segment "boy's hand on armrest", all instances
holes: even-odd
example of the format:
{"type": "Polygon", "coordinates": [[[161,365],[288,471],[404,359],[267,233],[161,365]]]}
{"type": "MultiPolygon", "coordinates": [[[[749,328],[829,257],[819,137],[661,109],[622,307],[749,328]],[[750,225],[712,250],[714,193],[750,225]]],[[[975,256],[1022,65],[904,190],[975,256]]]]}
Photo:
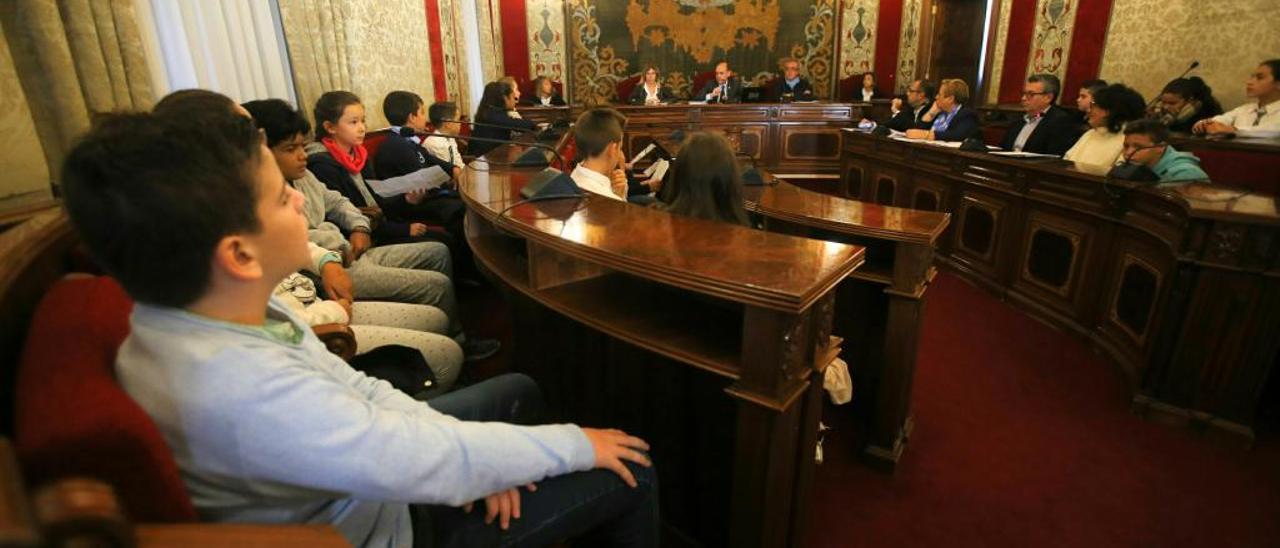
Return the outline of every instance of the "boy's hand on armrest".
{"type": "MultiPolygon", "coordinates": [[[[521,515],[521,502],[518,488],[513,488],[485,497],[486,512],[485,523],[490,525],[497,518],[501,530],[508,530],[511,518],[519,519],[521,515]]],[[[473,508],[474,503],[467,503],[463,508],[465,513],[470,513],[473,508]]],[[[531,483],[524,487],[532,492],[537,489],[535,484],[531,483]]]]}
{"type": "Polygon", "coordinates": [[[595,468],[607,469],[613,471],[630,487],[636,487],[637,483],[633,475],[623,462],[625,460],[647,467],[651,466],[651,462],[645,454],[640,451],[649,451],[649,445],[643,440],[616,429],[607,429],[581,428],[591,444],[595,454],[595,468]]]}
{"type": "Polygon", "coordinates": [[[351,261],[359,259],[372,245],[371,235],[367,232],[361,231],[351,232],[349,240],[350,246],[351,261]]]}
{"type": "Polygon", "coordinates": [[[424,235],[427,231],[427,226],[422,223],[411,223],[409,227],[409,232],[410,236],[416,237],[424,235]]]}
{"type": "Polygon", "coordinates": [[[353,293],[353,284],[346,270],[340,263],[334,262],[329,262],[324,265],[321,274],[323,286],[327,294],[330,299],[339,301],[344,300],[350,301],[354,300],[353,293]]]}

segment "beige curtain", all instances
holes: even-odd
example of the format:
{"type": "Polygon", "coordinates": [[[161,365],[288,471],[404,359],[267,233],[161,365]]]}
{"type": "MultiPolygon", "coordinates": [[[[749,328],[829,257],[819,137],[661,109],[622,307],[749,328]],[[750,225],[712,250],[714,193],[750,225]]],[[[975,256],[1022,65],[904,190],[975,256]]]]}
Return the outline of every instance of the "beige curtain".
{"type": "Polygon", "coordinates": [[[57,179],[61,161],[70,146],[88,127],[92,113],[149,108],[155,100],[132,0],[2,0],[0,4],[0,20],[11,49],[17,74],[27,98],[52,176],[57,179]]]}
{"type": "Polygon", "coordinates": [[[352,83],[350,61],[350,48],[345,30],[350,15],[347,3],[342,0],[279,0],[281,17],[294,74],[294,82],[300,103],[297,107],[310,117],[311,110],[319,96],[329,90],[352,90],[352,83]]]}

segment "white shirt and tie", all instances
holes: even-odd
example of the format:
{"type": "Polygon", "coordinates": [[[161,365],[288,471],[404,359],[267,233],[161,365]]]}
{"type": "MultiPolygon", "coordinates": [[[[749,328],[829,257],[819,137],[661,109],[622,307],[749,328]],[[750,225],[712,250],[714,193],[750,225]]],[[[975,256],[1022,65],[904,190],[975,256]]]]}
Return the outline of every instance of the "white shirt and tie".
{"type": "Polygon", "coordinates": [[[428,137],[422,142],[422,146],[431,154],[437,158],[451,163],[455,166],[460,168],[465,166],[465,162],[459,152],[456,142],[453,138],[440,135],[433,135],[428,137]]]}
{"type": "Polygon", "coordinates": [[[622,201],[626,201],[625,197],[620,196],[614,193],[610,177],[579,164],[570,175],[571,178],[581,189],[616,200],[622,201]]]}
{"type": "Polygon", "coordinates": [[[1245,104],[1223,114],[1214,117],[1213,120],[1235,127],[1238,135],[1247,136],[1250,132],[1261,131],[1280,131],[1280,99],[1261,106],[1255,102],[1245,104]]]}

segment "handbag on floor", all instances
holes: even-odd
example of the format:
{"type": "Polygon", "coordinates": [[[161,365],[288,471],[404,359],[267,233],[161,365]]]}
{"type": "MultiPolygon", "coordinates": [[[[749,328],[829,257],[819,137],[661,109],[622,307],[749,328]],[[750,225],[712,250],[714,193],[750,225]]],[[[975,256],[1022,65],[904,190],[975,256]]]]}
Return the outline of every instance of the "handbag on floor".
{"type": "Polygon", "coordinates": [[[355,369],[368,375],[388,382],[397,389],[409,395],[414,396],[435,386],[437,380],[427,361],[417,349],[396,345],[388,345],[376,348],[366,353],[355,356],[349,363],[355,369]]]}

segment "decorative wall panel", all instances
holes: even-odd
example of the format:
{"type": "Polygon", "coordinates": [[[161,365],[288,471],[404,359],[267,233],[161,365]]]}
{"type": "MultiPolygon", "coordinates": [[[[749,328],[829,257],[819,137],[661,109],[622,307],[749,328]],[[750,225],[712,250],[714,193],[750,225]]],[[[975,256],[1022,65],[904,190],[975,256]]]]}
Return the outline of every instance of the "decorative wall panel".
{"type": "Polygon", "coordinates": [[[1000,0],[999,5],[998,21],[995,35],[996,41],[991,61],[988,66],[992,67],[990,82],[987,86],[987,101],[993,105],[999,102],[1000,83],[1003,73],[1003,66],[1008,37],[1013,0],[1000,0]]]}
{"type": "Polygon", "coordinates": [[[1037,8],[1032,47],[1027,74],[1053,74],[1060,77],[1064,76],[1068,56],[1070,52],[1071,40],[1075,17],[1078,11],[1077,0],[1039,0],[1037,8]]]}
{"type": "Polygon", "coordinates": [[[873,71],[875,67],[875,49],[878,32],[879,0],[843,0],[841,6],[840,25],[841,23],[840,41],[839,80],[862,73],[873,71]]]}
{"type": "Polygon", "coordinates": [[[898,61],[897,80],[901,86],[915,80],[917,59],[920,42],[920,25],[922,18],[920,0],[905,0],[903,8],[903,14],[898,61]]]}
{"type": "Polygon", "coordinates": [[[545,76],[562,82],[566,74],[566,54],[564,4],[564,0],[529,0],[526,5],[530,72],[531,77],[545,76]]]}
{"type": "Polygon", "coordinates": [[[465,51],[463,43],[463,35],[460,26],[458,1],[468,0],[439,0],[439,7],[441,38],[440,46],[443,51],[444,75],[446,92],[449,99],[457,103],[463,112],[470,112],[469,97],[467,81],[463,76],[463,68],[465,64],[465,51]]]}
{"type": "Polygon", "coordinates": [[[503,48],[500,14],[500,0],[475,0],[480,52],[485,82],[492,82],[505,76],[503,48]]]}
{"type": "Polygon", "coordinates": [[[796,1],[788,0],[632,0],[626,1],[568,0],[569,53],[572,64],[572,84],[577,100],[602,101],[615,99],[617,82],[639,74],[644,66],[652,64],[661,68],[666,83],[679,95],[688,96],[695,75],[713,70],[716,62],[724,58],[743,79],[759,85],[776,75],[778,59],[789,56],[799,58],[819,97],[828,97],[832,88],[836,22],[835,0],[796,1]]]}

